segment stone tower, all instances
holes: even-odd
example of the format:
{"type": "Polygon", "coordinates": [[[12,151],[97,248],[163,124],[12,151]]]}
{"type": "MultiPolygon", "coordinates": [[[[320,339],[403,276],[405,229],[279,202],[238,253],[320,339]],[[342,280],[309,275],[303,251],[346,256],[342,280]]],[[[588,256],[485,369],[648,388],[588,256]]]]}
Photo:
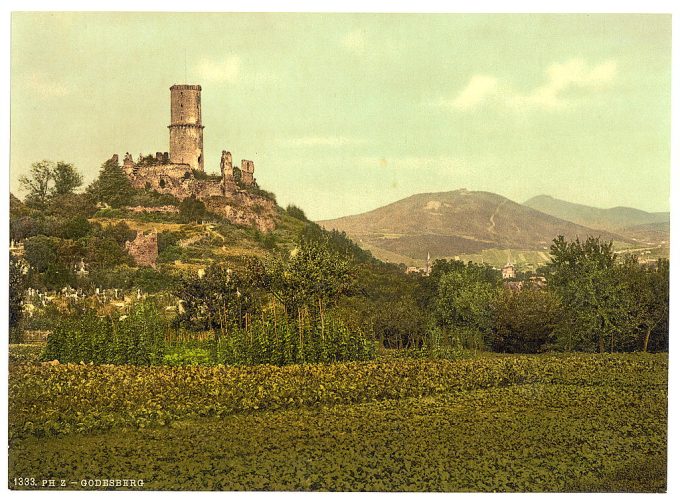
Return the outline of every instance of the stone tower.
{"type": "Polygon", "coordinates": [[[193,169],[204,171],[203,140],[203,128],[201,116],[201,85],[179,85],[175,84],[170,88],[171,94],[171,123],[168,127],[170,134],[170,162],[178,164],[189,164],[193,169]]]}

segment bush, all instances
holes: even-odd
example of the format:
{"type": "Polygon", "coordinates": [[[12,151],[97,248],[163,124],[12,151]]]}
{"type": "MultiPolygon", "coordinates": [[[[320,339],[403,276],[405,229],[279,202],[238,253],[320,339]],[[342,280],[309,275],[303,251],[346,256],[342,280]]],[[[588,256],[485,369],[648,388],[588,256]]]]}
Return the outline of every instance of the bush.
{"type": "Polygon", "coordinates": [[[146,365],[162,363],[164,354],[166,324],[153,303],[146,301],[132,306],[129,315],[116,320],[110,317],[100,317],[90,310],[59,319],[49,337],[43,356],[44,360],[58,360],[63,363],[76,363],[81,362],[146,365]]]}
{"type": "Polygon", "coordinates": [[[493,310],[494,314],[492,349],[497,352],[522,353],[537,353],[550,349],[556,341],[555,330],[561,319],[561,305],[558,298],[551,291],[527,289],[516,292],[505,290],[499,294],[494,302],[493,310]]]}
{"type": "Polygon", "coordinates": [[[166,354],[163,359],[163,364],[174,366],[183,365],[206,365],[210,364],[210,354],[208,350],[199,348],[186,348],[178,347],[174,352],[166,354]]]}
{"type": "Polygon", "coordinates": [[[308,220],[303,210],[300,208],[294,205],[287,205],[286,210],[287,214],[292,217],[302,221],[307,222],[308,220]]]}
{"type": "Polygon", "coordinates": [[[375,344],[361,333],[348,329],[346,325],[330,316],[323,319],[312,320],[304,316],[295,324],[273,311],[252,322],[246,329],[237,329],[224,334],[218,339],[215,350],[216,361],[223,364],[267,364],[282,365],[300,363],[322,363],[372,359],[375,354],[375,344]]]}

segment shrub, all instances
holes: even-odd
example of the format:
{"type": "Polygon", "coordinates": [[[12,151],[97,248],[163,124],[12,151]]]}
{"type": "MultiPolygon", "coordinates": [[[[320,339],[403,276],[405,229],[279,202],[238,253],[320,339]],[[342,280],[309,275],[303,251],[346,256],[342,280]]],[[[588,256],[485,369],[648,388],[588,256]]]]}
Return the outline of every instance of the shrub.
{"type": "Polygon", "coordinates": [[[166,324],[153,303],[146,301],[133,306],[128,315],[115,320],[111,317],[100,317],[90,310],[65,317],[59,320],[49,336],[43,356],[44,361],[56,359],[65,363],[88,362],[101,363],[148,365],[162,363],[164,354],[166,324]]]}
{"type": "Polygon", "coordinates": [[[300,208],[294,205],[287,205],[286,210],[287,214],[292,217],[302,221],[307,222],[308,220],[303,210],[300,208]]]}
{"type": "Polygon", "coordinates": [[[282,365],[300,363],[336,362],[358,360],[371,360],[375,354],[375,344],[360,332],[351,330],[343,323],[330,316],[313,320],[307,315],[302,315],[298,321],[292,322],[272,309],[272,311],[255,320],[245,329],[236,329],[220,336],[216,342],[215,357],[217,362],[225,364],[267,364],[282,365]]]}

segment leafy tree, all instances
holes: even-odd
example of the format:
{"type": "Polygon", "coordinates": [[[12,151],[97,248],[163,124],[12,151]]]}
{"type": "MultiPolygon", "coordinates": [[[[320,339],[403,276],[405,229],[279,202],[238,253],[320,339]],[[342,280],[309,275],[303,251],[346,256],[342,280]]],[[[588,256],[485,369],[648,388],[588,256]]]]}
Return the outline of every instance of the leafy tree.
{"type": "Polygon", "coordinates": [[[438,320],[444,327],[466,326],[474,328],[486,335],[490,330],[492,323],[492,314],[491,305],[497,293],[497,288],[495,284],[487,279],[483,269],[472,265],[469,267],[459,268],[443,273],[439,279],[435,307],[435,313],[438,320]]]}
{"type": "Polygon", "coordinates": [[[44,220],[29,216],[23,216],[15,217],[10,214],[10,222],[9,226],[10,230],[10,239],[17,241],[21,241],[27,238],[46,233],[45,232],[44,220]]]}
{"type": "Polygon", "coordinates": [[[625,282],[623,270],[616,265],[616,257],[612,250],[612,243],[601,243],[598,238],[588,237],[585,242],[578,240],[568,242],[561,236],[554,240],[551,250],[548,279],[549,287],[560,297],[564,312],[564,316],[557,329],[558,339],[566,350],[594,351],[605,352],[607,348],[611,351],[626,343],[635,332],[635,321],[632,316],[632,306],[635,302],[625,282]]]}
{"type": "Polygon", "coordinates": [[[52,195],[59,196],[68,195],[72,193],[83,184],[83,176],[76,170],[72,164],[59,161],[52,167],[52,176],[54,185],[52,191],[52,195]]]}
{"type": "Polygon", "coordinates": [[[252,312],[257,303],[257,297],[249,287],[249,282],[245,281],[239,274],[223,265],[212,264],[205,271],[203,277],[196,274],[183,277],[174,293],[182,302],[183,312],[178,317],[177,322],[193,325],[206,329],[220,329],[224,331],[236,326],[241,328],[246,313],[252,312]]]}
{"type": "Polygon", "coordinates": [[[259,285],[270,293],[284,305],[289,316],[296,316],[303,307],[322,316],[326,308],[334,306],[341,297],[352,293],[356,282],[355,272],[351,259],[333,250],[327,241],[320,242],[302,242],[287,255],[279,255],[263,265],[251,264],[251,273],[259,285]]]}
{"type": "Polygon", "coordinates": [[[628,257],[622,265],[624,282],[631,296],[636,301],[631,304],[633,311],[633,319],[637,322],[639,329],[639,341],[635,348],[647,352],[650,346],[660,349],[668,349],[669,292],[669,261],[665,259],[659,259],[655,267],[647,267],[639,264],[636,257],[628,257]],[[656,341],[652,341],[654,335],[656,341]]]}
{"type": "Polygon", "coordinates": [[[112,239],[121,247],[123,247],[127,241],[131,241],[135,239],[137,232],[129,227],[127,223],[121,221],[111,225],[102,227],[94,234],[103,239],[112,239]]]}
{"type": "MultiPolygon", "coordinates": [[[[110,237],[104,237],[94,236],[87,239],[85,249],[85,262],[95,268],[110,268],[122,265],[131,265],[132,259],[116,240],[110,237]]],[[[70,257],[77,257],[76,254],[70,257]]]]}
{"type": "Polygon", "coordinates": [[[32,269],[39,273],[43,273],[47,271],[50,266],[58,262],[59,256],[57,244],[58,240],[42,235],[26,239],[24,246],[24,257],[32,269]]]}
{"type": "Polygon", "coordinates": [[[82,217],[87,218],[91,217],[96,212],[96,208],[92,201],[91,197],[87,194],[80,194],[71,193],[67,194],[56,194],[50,198],[49,203],[45,212],[47,214],[64,218],[82,217]]]}
{"type": "Polygon", "coordinates": [[[82,176],[71,164],[60,161],[56,163],[48,160],[44,160],[32,164],[30,172],[30,176],[22,176],[19,180],[22,187],[27,191],[26,202],[28,205],[40,209],[45,209],[52,198],[72,194],[74,190],[81,186],[83,181],[82,176]]]}
{"type": "Polygon", "coordinates": [[[102,166],[98,178],[88,187],[87,192],[96,202],[107,204],[115,209],[130,204],[135,193],[135,191],[126,175],[123,171],[116,158],[108,159],[102,166]]]}
{"type": "Polygon", "coordinates": [[[66,239],[76,239],[83,238],[89,234],[93,227],[91,223],[84,216],[74,216],[76,217],[62,219],[52,218],[48,219],[48,223],[46,231],[50,236],[55,236],[66,239]]]}
{"type": "Polygon", "coordinates": [[[46,205],[51,194],[51,189],[53,178],[53,162],[46,160],[31,164],[30,176],[22,176],[19,180],[21,186],[27,193],[25,200],[28,205],[37,208],[44,208],[46,205]]]}
{"type": "Polygon", "coordinates": [[[494,301],[493,308],[493,337],[492,349],[497,352],[522,353],[536,353],[549,349],[556,341],[555,330],[561,319],[561,305],[556,295],[546,290],[525,288],[517,292],[504,288],[494,301]]]}

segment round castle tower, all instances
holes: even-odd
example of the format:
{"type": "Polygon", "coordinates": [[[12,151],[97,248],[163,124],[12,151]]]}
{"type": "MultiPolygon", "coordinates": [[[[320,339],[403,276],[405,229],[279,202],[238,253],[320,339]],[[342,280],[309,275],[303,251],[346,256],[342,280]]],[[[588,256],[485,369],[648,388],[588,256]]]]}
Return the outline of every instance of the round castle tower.
{"type": "Polygon", "coordinates": [[[169,148],[170,162],[176,164],[187,164],[196,170],[204,171],[203,140],[203,128],[201,116],[201,85],[180,85],[176,84],[170,87],[171,95],[171,123],[168,127],[170,134],[170,143],[169,148]]]}

